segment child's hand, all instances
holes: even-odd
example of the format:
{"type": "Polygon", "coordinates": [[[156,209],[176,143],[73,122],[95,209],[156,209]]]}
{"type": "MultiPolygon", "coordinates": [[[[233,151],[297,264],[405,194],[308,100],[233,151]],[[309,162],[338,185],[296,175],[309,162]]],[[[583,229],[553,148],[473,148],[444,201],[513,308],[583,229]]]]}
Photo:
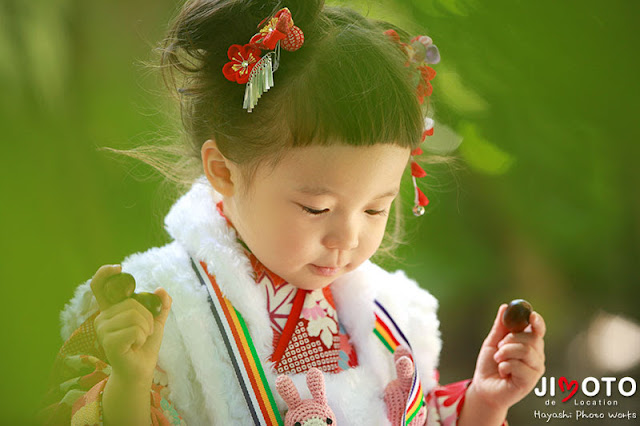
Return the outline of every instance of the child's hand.
{"type": "MultiPolygon", "coordinates": [[[[102,346],[113,370],[112,374],[129,383],[140,383],[140,381],[151,381],[156,364],[165,324],[171,305],[171,298],[165,290],[160,288],[154,292],[162,301],[162,312],[154,318],[149,310],[132,298],[126,297],[118,303],[113,303],[113,288],[109,288],[109,278],[120,273],[121,265],[103,265],[92,278],[91,287],[101,311],[94,321],[98,341],[102,346]]],[[[135,283],[131,284],[131,293],[135,287],[135,283]]]]}
{"type": "Polygon", "coordinates": [[[501,305],[492,329],[482,345],[478,358],[474,375],[469,391],[481,401],[489,407],[493,407],[497,410],[506,412],[508,408],[523,398],[533,389],[545,370],[544,338],[546,327],[543,319],[538,313],[534,312],[529,317],[530,325],[521,333],[510,333],[501,321],[507,305],[501,305]]]}

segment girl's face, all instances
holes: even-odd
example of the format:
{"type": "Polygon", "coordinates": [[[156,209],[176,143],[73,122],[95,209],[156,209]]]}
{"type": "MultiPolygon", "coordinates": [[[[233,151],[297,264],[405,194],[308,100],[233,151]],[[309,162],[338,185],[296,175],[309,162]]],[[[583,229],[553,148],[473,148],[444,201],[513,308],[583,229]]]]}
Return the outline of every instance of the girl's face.
{"type": "MultiPolygon", "coordinates": [[[[410,150],[393,145],[378,144],[370,147],[356,147],[343,145],[296,148],[289,152],[274,169],[260,166],[247,191],[239,191],[237,183],[235,192],[224,200],[225,213],[233,223],[241,238],[256,256],[267,268],[298,288],[310,290],[322,288],[340,276],[356,268],[375,253],[383,237],[391,205],[399,190],[401,177],[409,159],[410,150]]],[[[232,170],[232,175],[241,180],[240,174],[232,170]]]]}

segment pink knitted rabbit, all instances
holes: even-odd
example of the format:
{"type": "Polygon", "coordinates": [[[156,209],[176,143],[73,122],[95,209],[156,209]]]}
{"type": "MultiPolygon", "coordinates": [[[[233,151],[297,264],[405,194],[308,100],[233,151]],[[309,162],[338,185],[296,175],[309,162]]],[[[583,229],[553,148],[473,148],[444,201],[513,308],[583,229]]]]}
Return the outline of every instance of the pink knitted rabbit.
{"type": "MultiPolygon", "coordinates": [[[[411,387],[414,370],[414,365],[411,359],[409,350],[405,347],[400,346],[395,350],[394,357],[397,375],[397,379],[390,382],[385,389],[384,401],[387,407],[387,413],[388,419],[393,426],[401,426],[403,413],[405,409],[406,403],[411,387]]],[[[409,426],[422,426],[426,424],[426,408],[423,406],[415,417],[409,424],[409,426]]]]}
{"type": "Polygon", "coordinates": [[[312,399],[302,400],[292,380],[287,375],[281,375],[277,377],[275,385],[278,392],[286,403],[289,409],[285,417],[285,426],[313,426],[336,425],[335,416],[327,402],[323,373],[318,368],[311,368],[307,373],[306,377],[307,385],[312,395],[312,399]]]}

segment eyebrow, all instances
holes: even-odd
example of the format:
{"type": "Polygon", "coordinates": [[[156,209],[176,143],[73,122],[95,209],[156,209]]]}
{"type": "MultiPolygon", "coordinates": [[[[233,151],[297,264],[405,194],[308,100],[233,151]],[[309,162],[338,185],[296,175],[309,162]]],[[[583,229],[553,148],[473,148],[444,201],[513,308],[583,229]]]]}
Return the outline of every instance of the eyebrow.
{"type": "MultiPolygon", "coordinates": [[[[296,189],[297,192],[308,195],[316,196],[327,195],[331,195],[335,196],[336,194],[328,188],[315,186],[304,186],[296,189]]],[[[373,198],[375,200],[384,198],[389,197],[394,197],[398,194],[399,190],[398,188],[395,188],[379,195],[373,198]]]]}

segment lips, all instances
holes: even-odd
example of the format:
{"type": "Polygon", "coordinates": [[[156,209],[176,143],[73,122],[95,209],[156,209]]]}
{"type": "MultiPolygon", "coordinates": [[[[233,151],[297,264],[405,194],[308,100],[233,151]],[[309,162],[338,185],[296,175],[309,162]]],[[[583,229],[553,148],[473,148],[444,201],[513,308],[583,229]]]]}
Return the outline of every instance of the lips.
{"type": "Polygon", "coordinates": [[[342,267],[336,266],[321,266],[313,264],[310,264],[311,268],[313,272],[317,274],[317,275],[330,277],[335,275],[339,272],[342,267]]]}

